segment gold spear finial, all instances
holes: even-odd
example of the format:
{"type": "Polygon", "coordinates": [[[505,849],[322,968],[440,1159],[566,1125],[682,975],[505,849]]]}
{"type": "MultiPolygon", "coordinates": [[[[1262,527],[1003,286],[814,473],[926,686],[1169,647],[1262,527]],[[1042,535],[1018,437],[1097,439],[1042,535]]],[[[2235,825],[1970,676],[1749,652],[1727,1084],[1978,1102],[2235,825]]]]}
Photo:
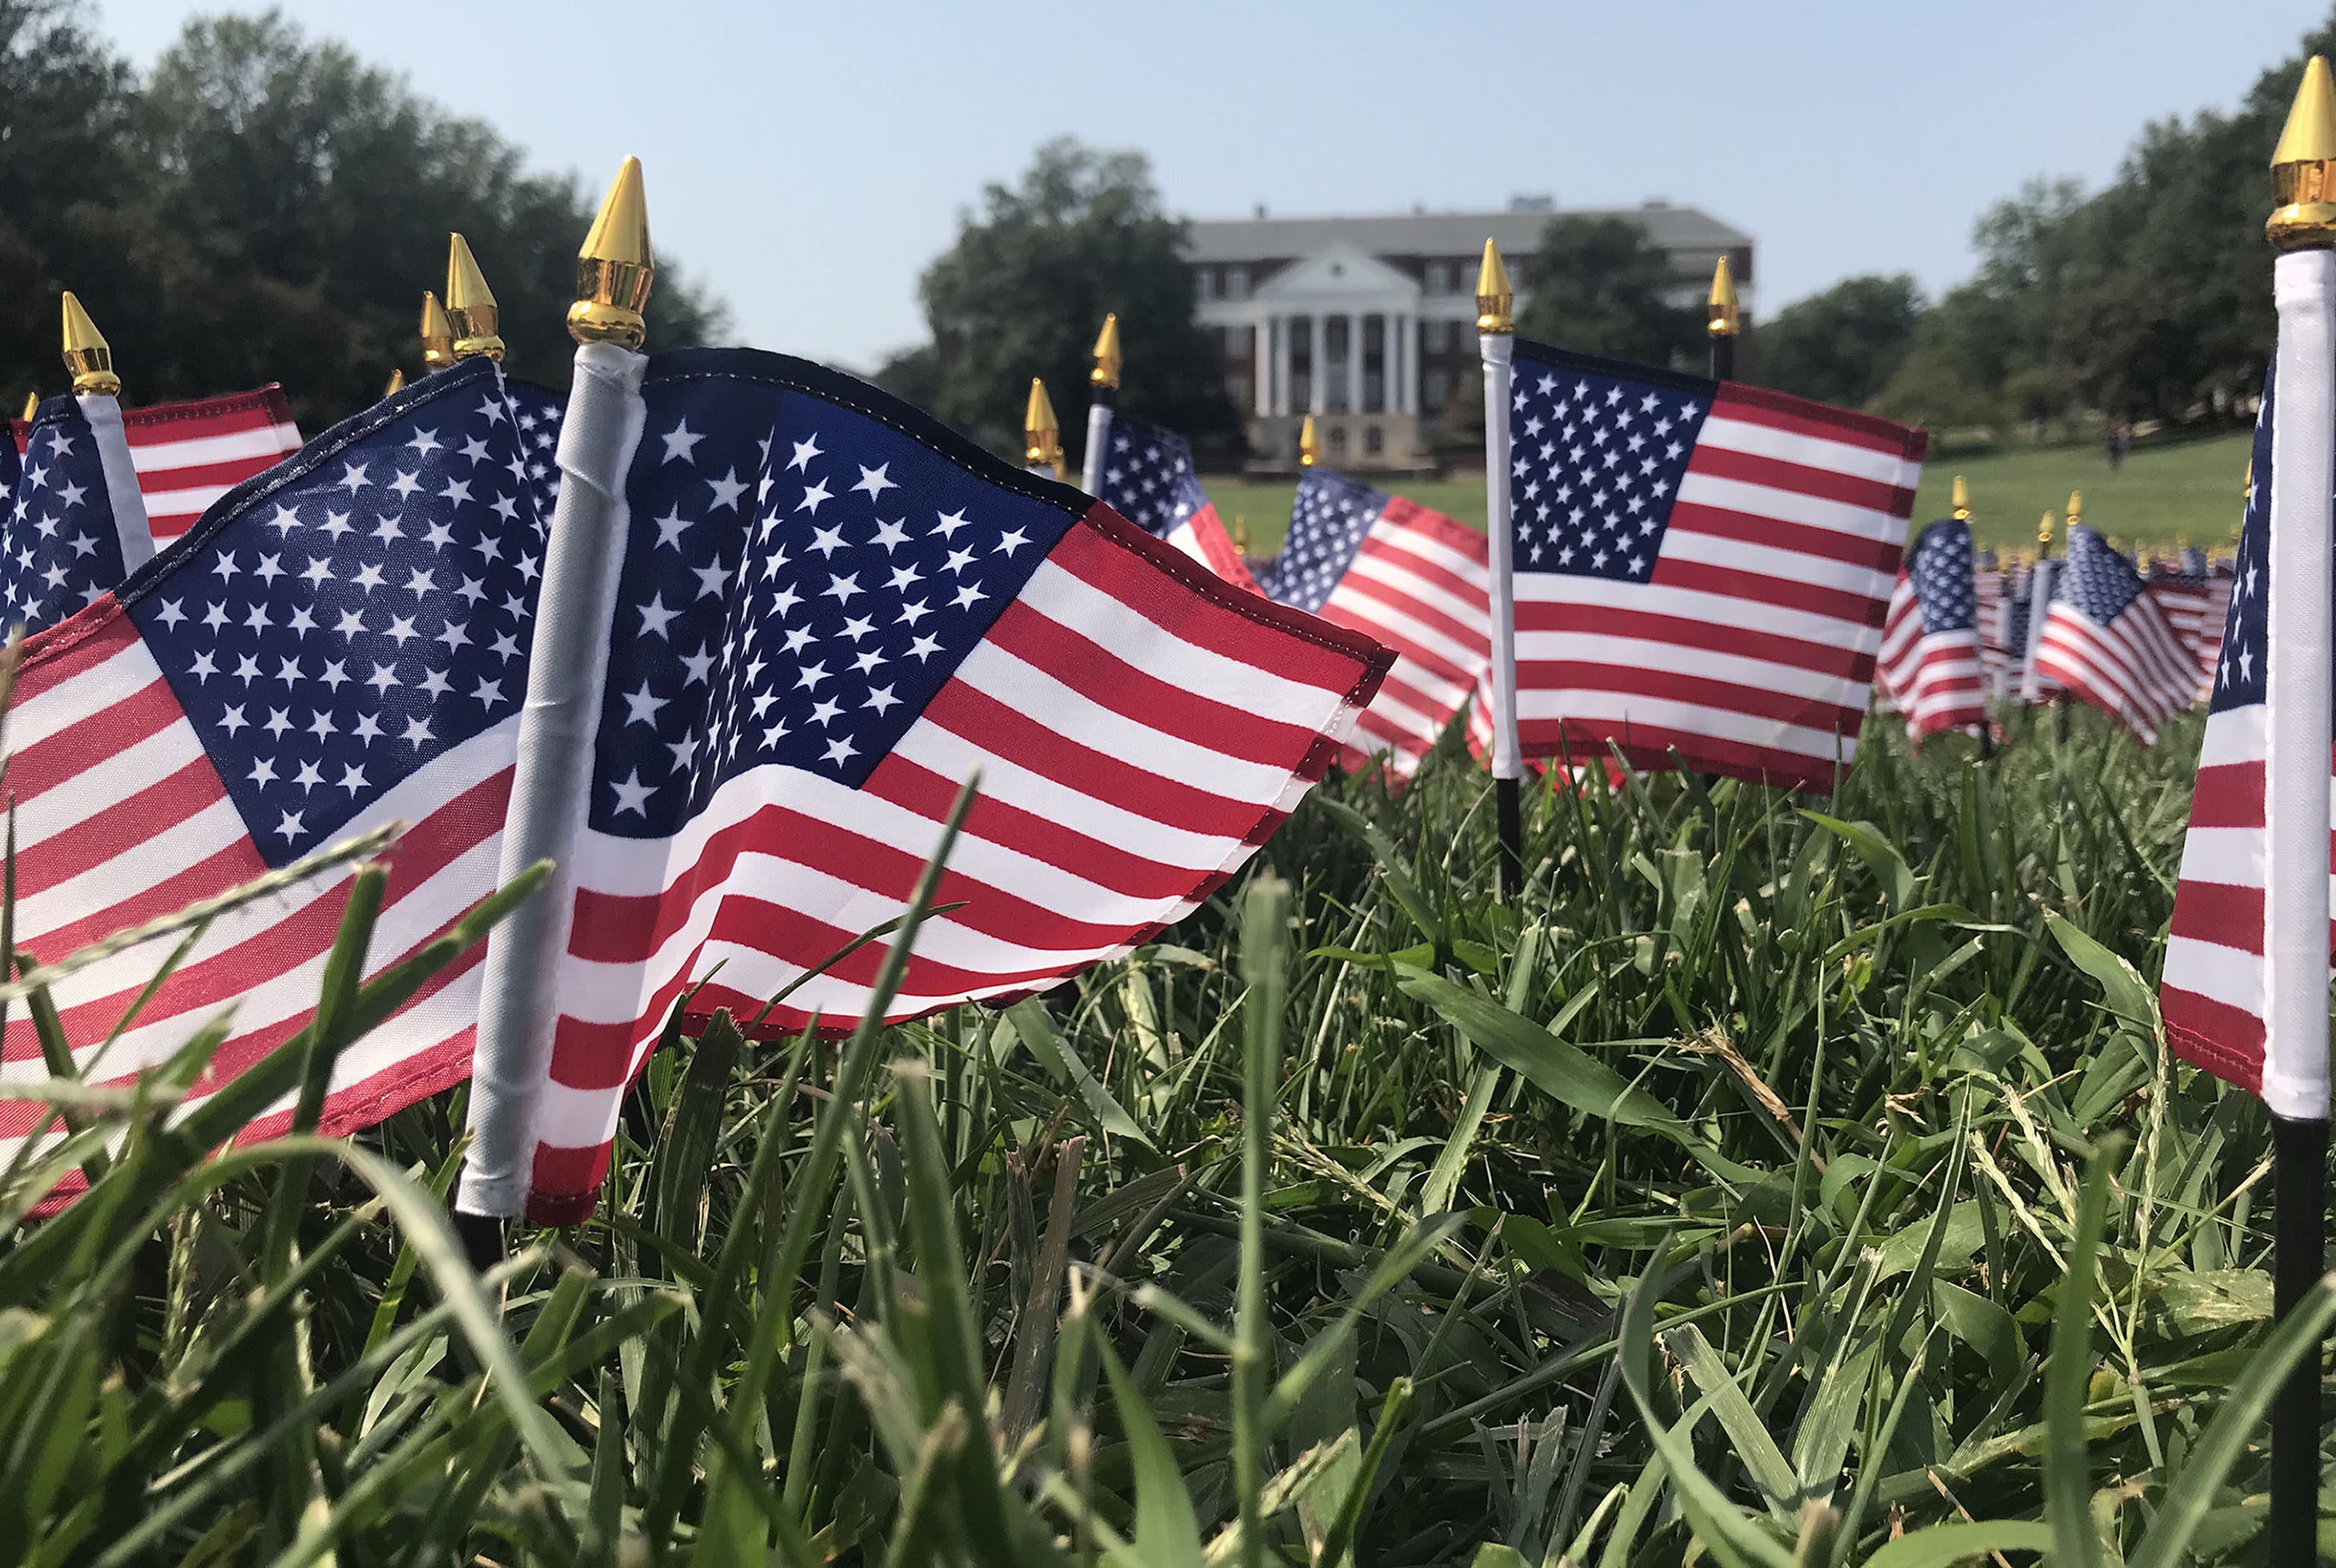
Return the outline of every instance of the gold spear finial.
{"type": "Polygon", "coordinates": [[[23,420],[29,424],[36,415],[41,399],[37,391],[28,391],[21,416],[23,420]]]}
{"type": "Polygon", "coordinates": [[[70,289],[63,294],[62,357],[73,378],[73,390],[76,393],[118,394],[122,385],[113,369],[109,344],[70,289]]]}
{"type": "Polygon", "coordinates": [[[1479,312],[1477,327],[1480,334],[1503,335],[1514,334],[1514,289],[1494,240],[1486,239],[1476,288],[1476,301],[1479,312]]]}
{"type": "Polygon", "coordinates": [[[2072,490],[2066,510],[2066,520],[2068,528],[2071,531],[2082,521],[2082,501],[2080,492],[2072,490]]]}
{"type": "Polygon", "coordinates": [[[1244,514],[1236,512],[1232,532],[1232,542],[1237,552],[1245,556],[1249,553],[1249,538],[1244,514]]]}
{"type": "Polygon", "coordinates": [[[482,355],[499,362],[503,356],[504,344],[498,333],[500,309],[462,235],[451,234],[444,303],[454,335],[452,349],[456,360],[482,355]]]}
{"type": "Polygon", "coordinates": [[[1952,516],[1957,521],[1967,521],[1971,516],[1968,487],[1964,476],[1957,473],[1952,480],[1952,516]]]}
{"type": "Polygon", "coordinates": [[[1708,301],[1708,332],[1709,336],[1733,337],[1740,333],[1740,315],[1738,298],[1728,258],[1723,253],[1717,261],[1711,287],[1708,301]]]}
{"type": "Polygon", "coordinates": [[[402,367],[394,367],[381,394],[384,398],[394,395],[404,389],[405,382],[402,367]]]}
{"type": "Polygon", "coordinates": [[[1100,388],[1117,389],[1121,384],[1123,359],[1115,313],[1107,313],[1093,350],[1095,364],[1090,373],[1091,385],[1100,388]]]}
{"type": "Polygon", "coordinates": [[[2049,552],[2054,529],[2054,514],[2048,511],[2043,513],[2036,539],[2039,553],[2049,552]]]}
{"type": "Polygon", "coordinates": [[[2275,209],[2266,224],[2266,234],[2276,249],[2290,250],[2336,246],[2336,86],[2325,58],[2315,54],[2309,62],[2272,161],[2275,209]]]}
{"type": "Polygon", "coordinates": [[[607,342],[638,351],[646,338],[645,310],[655,272],[641,166],[638,157],[627,156],[611,184],[579,253],[577,297],[567,317],[570,334],[579,343],[607,342]]]}
{"type": "Polygon", "coordinates": [[[453,364],[453,329],[435,291],[425,291],[422,307],[419,328],[425,366],[432,372],[453,364]]]}
{"type": "Polygon", "coordinates": [[[1319,444],[1315,417],[1310,413],[1304,416],[1299,435],[1299,460],[1302,467],[1315,466],[1319,458],[1319,444]]]}
{"type": "Polygon", "coordinates": [[[1027,465],[1049,467],[1059,473],[1062,463],[1058,420],[1041,378],[1033,376],[1026,412],[1025,425],[1027,465]]]}

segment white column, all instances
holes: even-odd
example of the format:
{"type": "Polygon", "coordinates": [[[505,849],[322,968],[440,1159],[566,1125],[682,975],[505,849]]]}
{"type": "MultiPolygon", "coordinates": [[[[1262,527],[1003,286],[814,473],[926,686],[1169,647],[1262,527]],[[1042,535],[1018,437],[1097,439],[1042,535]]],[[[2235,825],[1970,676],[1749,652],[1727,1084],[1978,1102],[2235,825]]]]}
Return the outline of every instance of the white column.
{"type": "Polygon", "coordinates": [[[1269,316],[1270,335],[1272,340],[1273,376],[1270,414],[1275,416],[1286,416],[1290,411],[1291,345],[1288,317],[1269,316]]]}
{"type": "Polygon", "coordinates": [[[1320,415],[1327,413],[1326,340],[1325,317],[1318,309],[1309,317],[1310,346],[1309,412],[1320,415]]]}
{"type": "Polygon", "coordinates": [[[1347,317],[1347,355],[1344,366],[1345,402],[1349,414],[1360,414],[1363,404],[1363,380],[1364,317],[1350,312],[1347,317]]]}
{"type": "Polygon", "coordinates": [[[1396,379],[1400,403],[1397,412],[1405,414],[1416,414],[1415,327],[1413,316],[1406,312],[1397,316],[1397,327],[1396,337],[1397,362],[1396,379]]]}
{"type": "Polygon", "coordinates": [[[1260,417],[1270,414],[1271,334],[1270,320],[1261,314],[1257,314],[1249,329],[1251,336],[1250,363],[1252,378],[1252,414],[1260,417]]]}

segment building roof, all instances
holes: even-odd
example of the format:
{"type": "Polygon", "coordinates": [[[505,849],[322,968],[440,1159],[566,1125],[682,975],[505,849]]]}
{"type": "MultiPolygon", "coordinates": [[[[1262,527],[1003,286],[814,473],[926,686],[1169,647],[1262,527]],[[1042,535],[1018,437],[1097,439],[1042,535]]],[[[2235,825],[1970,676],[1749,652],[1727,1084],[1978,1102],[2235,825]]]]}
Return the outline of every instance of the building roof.
{"type": "Polygon", "coordinates": [[[1667,249],[1719,250],[1751,246],[1753,237],[1692,207],[1649,205],[1633,208],[1555,211],[1427,212],[1372,216],[1277,217],[1193,219],[1188,224],[1187,258],[1198,263],[1264,260],[1309,255],[1338,240],[1374,255],[1476,255],[1488,236],[1508,255],[1528,254],[1537,248],[1543,229],[1552,217],[1622,218],[1644,224],[1653,243],[1667,249]]]}

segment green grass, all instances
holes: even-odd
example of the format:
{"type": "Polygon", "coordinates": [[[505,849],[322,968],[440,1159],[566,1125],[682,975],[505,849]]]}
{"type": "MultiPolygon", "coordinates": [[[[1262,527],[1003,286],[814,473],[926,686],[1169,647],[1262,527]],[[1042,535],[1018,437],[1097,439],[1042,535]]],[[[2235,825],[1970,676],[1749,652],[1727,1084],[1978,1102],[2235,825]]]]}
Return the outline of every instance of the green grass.
{"type": "MultiPolygon", "coordinates": [[[[1364,777],[1330,781],[1298,810],[1247,872],[1159,942],[1001,1013],[969,1009],[842,1041],[746,1041],[721,1024],[650,1059],[593,1221],[568,1235],[521,1233],[511,1262],[482,1281],[466,1268],[438,1204],[453,1175],[459,1093],[411,1107],[356,1142],[297,1138],[214,1154],[235,1125],[285,1096],[310,1108],[336,1055],[478,938],[495,907],[411,962],[359,984],[383,873],[363,873],[325,979],[319,1025],[173,1123],[169,1108],[219,1041],[206,1031],[135,1093],[35,1084],[79,1132],[0,1174],[0,1563],[722,1565],[1543,1565],[1937,1568],[1986,1551],[2144,1565],[2261,1561],[2263,1401],[2336,1311],[2327,1290],[2272,1333],[2263,1107],[2166,1056],[2154,1002],[2200,723],[2185,718],[2147,753],[2082,709],[2067,728],[2026,714],[1991,761],[1949,736],[1918,758],[1883,725],[1831,800],[1668,774],[1527,793],[1528,887],[1496,901],[1486,781],[1451,739],[1401,796],[1364,777]],[[76,1165],[92,1190],[57,1219],[27,1223],[26,1206],[76,1165]]],[[[42,1035],[55,1031],[44,990],[17,986],[42,1035]]]]}
{"type": "MultiPolygon", "coordinates": [[[[2136,449],[2114,473],[2102,449],[2092,445],[2019,449],[1953,458],[1934,455],[1926,464],[1914,513],[1917,523],[1948,514],[1952,478],[1961,472],[1970,483],[1976,531],[1981,542],[2000,548],[2033,547],[2038,519],[2048,509],[2060,518],[2071,489],[2084,493],[2086,519],[2117,541],[2170,545],[2180,536],[2203,546],[2228,548],[2240,514],[2249,439],[2242,433],[2136,449]]],[[[1246,517],[1252,550],[1263,554],[1278,547],[1287,525],[1295,482],[1262,482],[1220,475],[1204,482],[1229,529],[1236,514],[1246,517]]],[[[1484,488],[1480,476],[1438,480],[1398,480],[1380,486],[1481,529],[1484,520],[1484,488]]]]}

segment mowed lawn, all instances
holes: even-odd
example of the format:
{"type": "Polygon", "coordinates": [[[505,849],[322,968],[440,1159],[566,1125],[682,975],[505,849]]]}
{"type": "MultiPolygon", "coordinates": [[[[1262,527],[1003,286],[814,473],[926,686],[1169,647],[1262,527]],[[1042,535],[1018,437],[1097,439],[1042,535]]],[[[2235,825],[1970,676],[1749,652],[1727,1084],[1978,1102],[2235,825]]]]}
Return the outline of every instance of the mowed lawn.
{"type": "MultiPolygon", "coordinates": [[[[2237,433],[2136,450],[2113,472],[2104,451],[2094,446],[2028,448],[1956,459],[1937,457],[1926,464],[1914,513],[1918,522],[1947,515],[1952,477],[1961,472],[1970,484],[1976,530],[1981,543],[2008,548],[2033,544],[2039,519],[2049,509],[2059,521],[2071,489],[2083,492],[2085,519],[2114,540],[2171,545],[2179,536],[2207,548],[2228,548],[2240,516],[2249,444],[2246,434],[2237,433]]],[[[1252,552],[1269,553],[1278,546],[1286,528],[1295,484],[1215,475],[1204,482],[1228,528],[1244,519],[1252,552]]],[[[1383,487],[1481,529],[1484,519],[1484,486],[1479,475],[1440,480],[1398,480],[1383,487]]]]}

